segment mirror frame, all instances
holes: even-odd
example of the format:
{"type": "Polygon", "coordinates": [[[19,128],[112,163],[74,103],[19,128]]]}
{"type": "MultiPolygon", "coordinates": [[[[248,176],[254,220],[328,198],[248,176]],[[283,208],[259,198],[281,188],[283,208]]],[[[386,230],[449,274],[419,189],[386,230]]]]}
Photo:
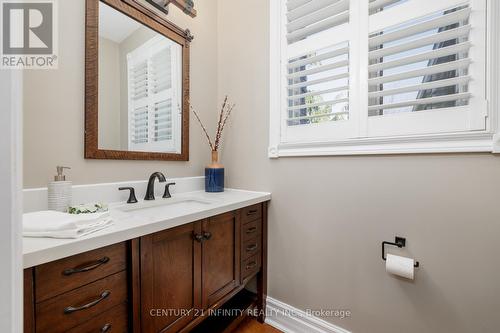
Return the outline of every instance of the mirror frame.
{"type": "Polygon", "coordinates": [[[188,30],[183,30],[175,25],[163,19],[161,20],[150,14],[132,0],[86,0],[86,12],[85,65],[85,159],[139,160],[182,161],[189,161],[189,103],[190,43],[193,38],[188,30]],[[181,153],[142,152],[98,149],[98,91],[99,81],[98,74],[99,58],[98,54],[99,6],[100,1],[104,3],[164,36],[180,44],[182,48],[182,98],[181,153]]]}

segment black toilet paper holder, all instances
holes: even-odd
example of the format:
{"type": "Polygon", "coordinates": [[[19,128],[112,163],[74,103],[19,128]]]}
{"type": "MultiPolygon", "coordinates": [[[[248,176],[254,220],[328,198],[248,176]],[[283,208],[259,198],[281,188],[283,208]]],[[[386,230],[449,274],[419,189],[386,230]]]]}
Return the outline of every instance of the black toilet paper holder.
{"type": "MultiPolygon", "coordinates": [[[[406,238],[396,236],[395,238],[395,242],[391,242],[383,241],[382,244],[382,258],[385,262],[386,260],[385,251],[385,247],[386,245],[395,246],[399,248],[402,248],[406,246],[406,238]]],[[[419,267],[419,262],[417,261],[415,261],[414,267],[417,268],[419,267]]]]}

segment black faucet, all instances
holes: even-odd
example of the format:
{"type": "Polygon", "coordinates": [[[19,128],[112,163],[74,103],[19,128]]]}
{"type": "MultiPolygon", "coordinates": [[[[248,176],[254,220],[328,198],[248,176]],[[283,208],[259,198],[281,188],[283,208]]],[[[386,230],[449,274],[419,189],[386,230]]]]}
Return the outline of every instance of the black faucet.
{"type": "Polygon", "coordinates": [[[156,178],[158,178],[159,182],[166,182],[166,179],[164,175],[160,172],[155,172],[150,176],[146,193],[144,200],[155,200],[154,191],[154,183],[156,178]]]}

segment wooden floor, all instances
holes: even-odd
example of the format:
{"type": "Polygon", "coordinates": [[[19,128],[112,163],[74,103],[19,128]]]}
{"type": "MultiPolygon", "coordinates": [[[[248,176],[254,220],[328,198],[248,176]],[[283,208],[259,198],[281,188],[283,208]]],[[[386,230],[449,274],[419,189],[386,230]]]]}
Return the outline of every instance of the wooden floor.
{"type": "Polygon", "coordinates": [[[282,333],[282,332],[266,324],[260,324],[257,320],[253,319],[247,318],[237,329],[232,332],[235,333],[282,333]]]}

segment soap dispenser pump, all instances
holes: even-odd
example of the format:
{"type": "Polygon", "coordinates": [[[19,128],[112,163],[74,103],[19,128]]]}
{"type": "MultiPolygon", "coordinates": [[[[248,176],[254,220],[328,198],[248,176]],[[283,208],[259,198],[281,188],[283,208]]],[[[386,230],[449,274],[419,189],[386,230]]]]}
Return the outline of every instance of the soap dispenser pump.
{"type": "Polygon", "coordinates": [[[66,212],[68,211],[68,209],[72,202],[72,181],[66,181],[66,177],[64,174],[64,169],[70,169],[69,167],[57,166],[56,169],[58,174],[54,177],[54,181],[48,184],[48,209],[57,211],[66,212]]]}

